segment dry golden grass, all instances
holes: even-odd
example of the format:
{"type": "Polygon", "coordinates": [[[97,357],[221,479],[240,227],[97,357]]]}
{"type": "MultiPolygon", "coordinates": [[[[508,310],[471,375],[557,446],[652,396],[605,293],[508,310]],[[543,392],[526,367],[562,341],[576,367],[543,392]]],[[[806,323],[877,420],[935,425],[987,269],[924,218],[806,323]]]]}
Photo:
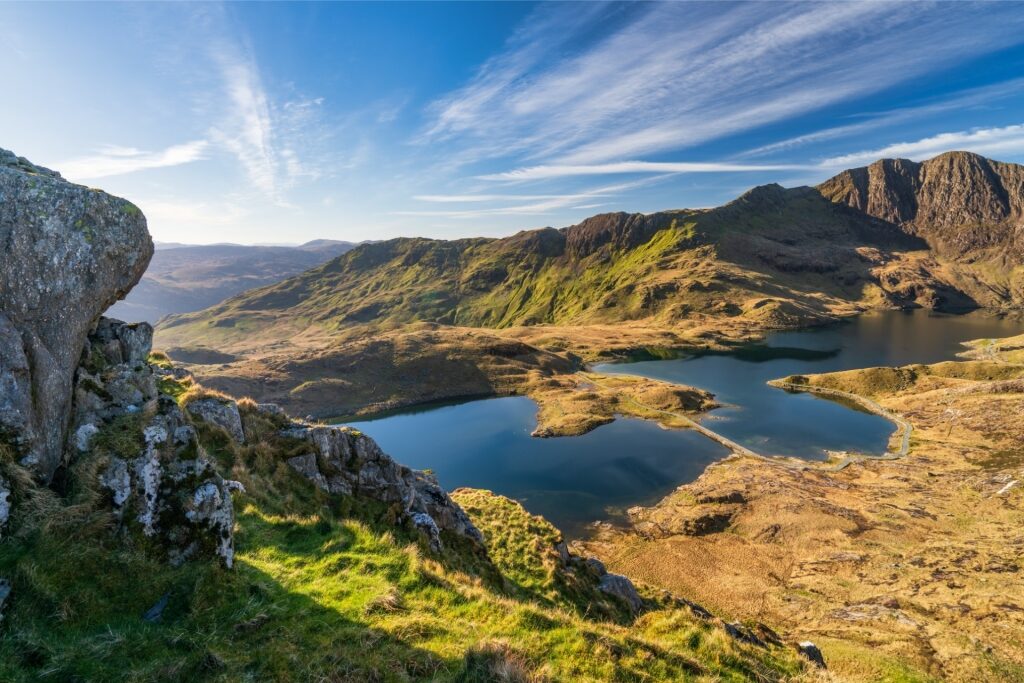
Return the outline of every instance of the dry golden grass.
{"type": "Polygon", "coordinates": [[[1024,585],[1020,580],[1024,542],[1024,494],[1018,481],[1024,481],[1024,369],[987,360],[883,370],[874,369],[808,377],[812,384],[867,395],[915,425],[909,456],[901,461],[865,461],[835,473],[816,466],[795,467],[793,462],[734,457],[709,468],[699,480],[676,491],[652,509],[632,510],[636,532],[608,532],[587,545],[617,571],[683,593],[736,618],[751,617],[781,626],[791,638],[811,638],[821,647],[833,673],[843,681],[912,680],[995,681],[1024,680],[1024,585]],[[724,519],[721,531],[693,536],[693,522],[715,514],[724,519]]]}

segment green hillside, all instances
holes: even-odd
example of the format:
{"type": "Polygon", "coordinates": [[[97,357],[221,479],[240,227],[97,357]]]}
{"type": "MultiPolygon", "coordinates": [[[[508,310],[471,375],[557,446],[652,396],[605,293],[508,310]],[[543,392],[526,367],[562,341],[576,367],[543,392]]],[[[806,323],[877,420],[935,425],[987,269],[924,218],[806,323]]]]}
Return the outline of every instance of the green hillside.
{"type": "Polygon", "coordinates": [[[887,224],[831,202],[810,188],[785,189],[775,185],[756,188],[726,206],[707,211],[672,211],[647,215],[621,213],[597,215],[573,227],[522,232],[508,238],[446,241],[416,238],[361,245],[339,258],[280,283],[247,292],[204,311],[172,317],[160,326],[158,341],[166,347],[178,344],[245,345],[308,335],[331,334],[353,327],[391,328],[416,321],[489,328],[544,324],[568,325],[648,320],[667,325],[695,314],[736,315],[771,304],[768,311],[754,310],[760,316],[780,308],[808,317],[824,311],[830,301],[860,300],[874,279],[869,272],[873,259],[888,258],[889,252],[924,248],[922,243],[887,224]],[[864,256],[865,247],[882,256],[864,256]]]}
{"type": "MultiPolygon", "coordinates": [[[[284,419],[260,413],[250,401],[240,405],[249,446],[237,445],[219,428],[198,422],[200,441],[221,471],[239,479],[246,491],[236,494],[235,565],[231,571],[206,560],[171,567],[146,538],[121,531],[97,477],[112,457],[135,455],[142,440],[139,416],[124,417],[103,428],[91,450],[77,459],[68,478],[76,485],[63,496],[33,482],[0,446],[0,475],[18,485],[9,535],[0,546],[0,572],[12,588],[0,641],[0,679],[76,681],[489,681],[788,680],[803,675],[805,665],[795,650],[776,643],[749,644],[727,634],[718,621],[684,603],[642,590],[648,612],[635,619],[621,600],[598,589],[598,577],[581,561],[567,566],[559,552],[560,532],[512,501],[481,490],[455,493],[485,537],[487,555],[446,536],[443,553],[432,552],[412,525],[395,524],[392,513],[381,503],[324,493],[284,464],[295,448],[278,435],[284,419]]],[[[165,377],[162,391],[186,398],[188,385],[165,377]]]]}

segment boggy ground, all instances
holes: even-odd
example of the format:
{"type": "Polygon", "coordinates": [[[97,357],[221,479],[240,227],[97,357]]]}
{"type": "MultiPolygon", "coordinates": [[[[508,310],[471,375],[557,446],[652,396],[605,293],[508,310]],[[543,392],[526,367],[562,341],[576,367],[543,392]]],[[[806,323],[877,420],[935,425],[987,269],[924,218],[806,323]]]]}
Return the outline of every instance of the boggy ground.
{"type": "Polygon", "coordinates": [[[863,460],[837,471],[834,462],[820,465],[734,456],[708,468],[698,481],[681,487],[652,508],[631,510],[632,530],[603,529],[585,546],[604,560],[611,569],[688,596],[735,618],[755,618],[814,640],[822,649],[831,672],[844,681],[917,680],[993,681],[1024,680],[1024,582],[1020,579],[1024,540],[1024,446],[1024,367],[1014,364],[1021,338],[1001,341],[983,340],[972,353],[981,360],[899,368],[876,368],[805,377],[808,384],[859,394],[908,419],[914,427],[908,457],[891,461],[863,460]]]}

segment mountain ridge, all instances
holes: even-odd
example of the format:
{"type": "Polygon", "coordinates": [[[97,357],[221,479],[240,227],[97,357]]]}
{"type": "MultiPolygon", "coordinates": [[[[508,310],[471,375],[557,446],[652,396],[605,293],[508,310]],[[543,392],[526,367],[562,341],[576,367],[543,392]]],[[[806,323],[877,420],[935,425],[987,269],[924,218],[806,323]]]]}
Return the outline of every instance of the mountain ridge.
{"type": "Polygon", "coordinates": [[[846,170],[819,185],[818,190],[828,198],[899,226],[925,239],[933,249],[948,257],[973,259],[983,258],[990,250],[1004,250],[1016,261],[1024,256],[1024,166],[995,161],[970,152],[951,151],[922,162],[905,159],[881,159],[868,166],[846,170]]]}

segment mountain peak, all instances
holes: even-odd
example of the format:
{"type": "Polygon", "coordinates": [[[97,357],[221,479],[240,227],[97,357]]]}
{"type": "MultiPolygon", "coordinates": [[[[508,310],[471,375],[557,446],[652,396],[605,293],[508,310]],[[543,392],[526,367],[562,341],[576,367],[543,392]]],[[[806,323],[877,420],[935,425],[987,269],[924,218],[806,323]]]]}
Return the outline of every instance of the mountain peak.
{"type": "Polygon", "coordinates": [[[1008,250],[1014,254],[1024,254],[1024,248],[1012,223],[1024,214],[1024,166],[994,161],[972,152],[951,151],[922,162],[905,159],[881,159],[868,166],[845,170],[817,187],[822,195],[834,202],[844,204],[902,227],[907,231],[924,237],[937,251],[955,257],[990,249],[1008,250]]]}

